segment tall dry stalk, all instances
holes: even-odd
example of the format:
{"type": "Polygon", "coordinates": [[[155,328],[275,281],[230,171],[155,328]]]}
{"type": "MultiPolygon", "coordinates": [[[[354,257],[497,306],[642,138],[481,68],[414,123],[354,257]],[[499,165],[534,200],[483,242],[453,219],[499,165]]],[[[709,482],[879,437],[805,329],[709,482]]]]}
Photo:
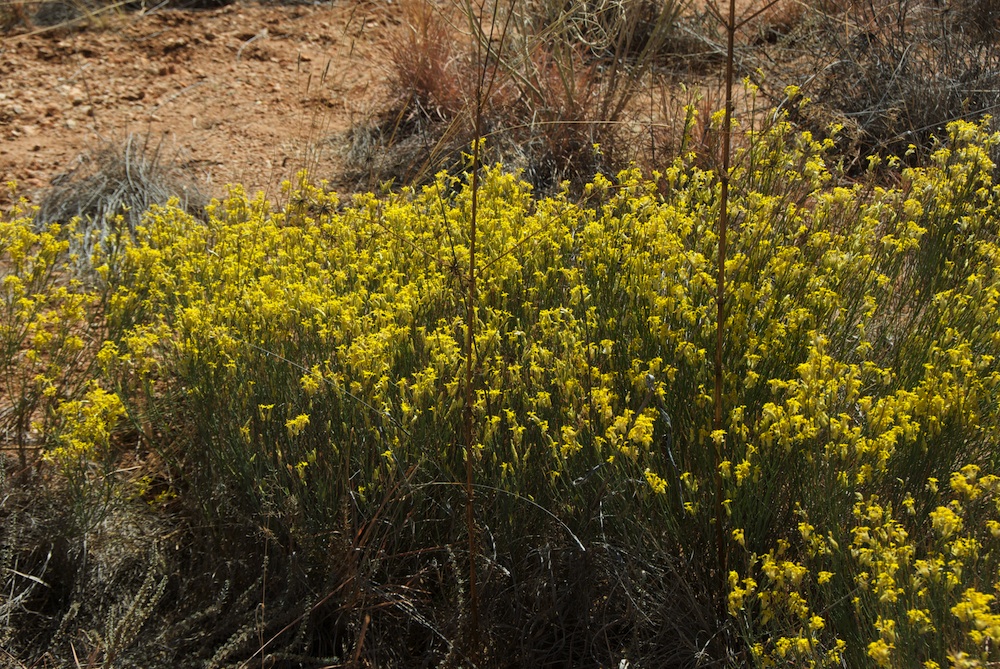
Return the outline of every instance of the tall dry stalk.
{"type": "Polygon", "coordinates": [[[717,326],[716,330],[714,398],[714,433],[719,436],[713,439],[715,451],[714,462],[716,537],[720,576],[724,584],[728,574],[726,544],[722,522],[724,510],[720,465],[724,447],[722,391],[724,373],[723,364],[723,355],[725,320],[725,273],[731,153],[731,127],[733,99],[734,53],[735,34],[737,27],[735,13],[735,0],[729,0],[728,15],[725,27],[727,35],[727,48],[723,134],[720,207],[718,239],[718,268],[716,302],[717,306],[717,326]]]}
{"type": "Polygon", "coordinates": [[[474,468],[473,461],[476,435],[474,411],[475,393],[475,381],[473,361],[477,298],[477,257],[476,253],[480,162],[483,138],[483,103],[489,99],[496,80],[499,60],[503,50],[513,6],[510,7],[500,33],[496,50],[493,49],[499,9],[499,4],[493,4],[488,32],[484,30],[482,19],[485,8],[485,2],[477,8],[470,2],[465,6],[475,40],[474,62],[476,77],[474,96],[474,137],[472,150],[470,227],[469,232],[469,272],[467,281],[465,359],[466,387],[464,412],[466,521],[469,552],[469,587],[471,632],[469,636],[469,657],[476,663],[481,648],[476,563],[478,552],[475,529],[474,496],[474,468]],[[488,64],[491,59],[494,63],[491,71],[488,64]]]}
{"type": "Polygon", "coordinates": [[[722,521],[725,512],[720,465],[724,461],[725,441],[722,394],[724,378],[725,293],[727,242],[729,219],[729,193],[731,178],[731,163],[733,94],[735,63],[735,33],[750,21],[776,4],[777,0],[771,0],[758,10],[736,23],[736,0],[729,0],[727,16],[723,21],[727,39],[725,85],[725,100],[722,139],[722,165],[720,175],[720,205],[718,235],[718,259],[716,297],[717,314],[716,343],[714,355],[714,408],[713,431],[717,436],[714,440],[714,463],[715,503],[717,558],[719,563],[722,592],[726,591],[727,565],[728,560],[726,539],[722,521]]]}

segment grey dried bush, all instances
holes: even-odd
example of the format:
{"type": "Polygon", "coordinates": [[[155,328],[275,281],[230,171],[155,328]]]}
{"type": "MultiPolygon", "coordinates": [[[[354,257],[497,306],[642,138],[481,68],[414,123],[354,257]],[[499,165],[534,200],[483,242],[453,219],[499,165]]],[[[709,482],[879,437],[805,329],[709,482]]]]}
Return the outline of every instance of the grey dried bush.
{"type": "Polygon", "coordinates": [[[993,0],[962,0],[946,4],[923,0],[868,0],[842,4],[824,2],[811,6],[803,15],[801,24],[780,38],[766,54],[776,65],[768,65],[764,86],[778,103],[785,100],[784,87],[789,84],[802,86],[802,94],[816,102],[810,116],[792,118],[824,133],[831,122],[844,126],[838,142],[849,169],[865,169],[868,155],[905,155],[913,146],[915,155],[925,155],[932,147],[932,136],[944,137],[946,123],[960,119],[977,120],[1000,109],[1000,39],[996,24],[1000,14],[1000,4],[993,0]]]}
{"type": "Polygon", "coordinates": [[[165,155],[163,138],[153,141],[150,136],[130,133],[122,141],[104,140],[92,150],[81,155],[73,168],[55,177],[50,188],[42,198],[36,217],[40,223],[65,222],[79,218],[81,236],[72,250],[79,255],[81,267],[85,267],[96,249],[118,230],[132,232],[152,204],[163,205],[176,196],[182,208],[194,215],[200,215],[208,199],[200,189],[193,174],[179,160],[177,154],[165,155]]]}

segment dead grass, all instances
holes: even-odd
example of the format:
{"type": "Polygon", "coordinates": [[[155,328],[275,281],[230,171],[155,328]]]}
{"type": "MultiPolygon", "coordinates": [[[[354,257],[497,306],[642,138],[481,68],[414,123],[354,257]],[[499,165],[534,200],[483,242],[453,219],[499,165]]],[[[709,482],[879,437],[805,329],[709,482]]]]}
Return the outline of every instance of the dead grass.
{"type": "Polygon", "coordinates": [[[776,104],[785,100],[784,88],[795,84],[814,104],[804,115],[793,115],[793,120],[824,134],[831,123],[843,126],[837,146],[849,170],[865,170],[869,154],[906,155],[913,146],[914,156],[925,156],[933,145],[932,136],[943,136],[946,123],[960,119],[976,120],[1000,110],[1000,33],[994,28],[1000,12],[994,0],[963,0],[945,7],[925,0],[870,0],[846,3],[818,2],[806,3],[796,26],[764,43],[757,59],[766,75],[760,82],[776,104]]]}
{"type": "Polygon", "coordinates": [[[127,230],[134,230],[150,206],[166,204],[171,198],[178,198],[182,207],[192,214],[199,215],[207,201],[192,173],[185,169],[182,157],[169,151],[164,139],[130,133],[122,141],[104,140],[79,157],[71,169],[57,176],[41,201],[35,218],[42,222],[67,222],[75,218],[80,218],[82,237],[76,250],[85,266],[99,245],[104,243],[112,233],[123,225],[127,230]]]}
{"type": "MultiPolygon", "coordinates": [[[[648,127],[639,120],[647,111],[636,99],[645,89],[651,69],[668,62],[675,48],[691,49],[691,45],[675,27],[682,5],[674,3],[658,6],[642,0],[576,4],[565,8],[550,0],[477,8],[508,28],[506,42],[487,45],[490,91],[483,103],[483,128],[487,143],[487,160],[499,160],[521,172],[540,192],[553,192],[564,180],[579,185],[600,171],[615,171],[637,159],[647,145],[648,127]]],[[[346,140],[354,185],[371,188],[382,182],[419,183],[440,169],[460,166],[473,138],[472,87],[476,79],[470,50],[477,39],[485,41],[487,36],[470,34],[461,17],[450,14],[423,0],[408,0],[404,7],[405,24],[402,39],[387,52],[393,95],[384,109],[355,126],[346,140]]]]}

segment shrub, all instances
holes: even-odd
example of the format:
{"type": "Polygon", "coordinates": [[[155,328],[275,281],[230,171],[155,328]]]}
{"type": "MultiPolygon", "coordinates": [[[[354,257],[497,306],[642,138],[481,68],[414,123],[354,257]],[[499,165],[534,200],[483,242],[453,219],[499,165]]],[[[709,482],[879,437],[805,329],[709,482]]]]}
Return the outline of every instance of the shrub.
{"type": "MultiPolygon", "coordinates": [[[[0,428],[16,449],[22,471],[35,459],[27,456],[42,447],[61,401],[77,399],[92,373],[86,351],[89,319],[99,296],[86,290],[78,280],[66,280],[67,268],[76,261],[70,253],[71,240],[78,238],[75,220],[67,225],[51,224],[36,228],[32,223],[33,210],[22,200],[7,214],[0,217],[0,260],[4,275],[0,283],[0,368],[2,372],[4,401],[0,417],[0,428]]],[[[101,338],[105,334],[94,328],[101,338]]]]}
{"type": "Polygon", "coordinates": [[[598,171],[617,171],[634,159],[648,134],[639,128],[634,103],[646,76],[674,50],[675,27],[683,3],[670,2],[660,6],[640,0],[599,4],[577,3],[566,6],[553,2],[465,5],[466,17],[452,17],[423,0],[411,0],[404,6],[407,28],[402,41],[388,50],[393,99],[369,127],[352,129],[350,154],[358,177],[367,177],[369,188],[378,179],[390,178],[404,184],[425,184],[440,166],[454,172],[464,164],[460,156],[474,136],[476,88],[482,88],[481,128],[489,138],[493,158],[522,171],[523,177],[541,193],[555,194],[563,180],[570,180],[576,192],[598,171]],[[476,71],[476,48],[482,51],[484,71],[476,71]],[[462,23],[471,26],[471,34],[461,32],[462,23]]]}
{"type": "MultiPolygon", "coordinates": [[[[996,660],[997,484],[1000,288],[996,190],[989,153],[998,140],[981,126],[953,122],[926,166],[903,170],[899,186],[838,185],[824,159],[834,142],[795,132],[780,118],[770,130],[751,136],[734,172],[724,351],[724,430],[713,430],[717,178],[685,155],[647,181],[635,170],[592,180],[581,204],[561,195],[537,198],[526,183],[497,167],[481,174],[474,371],[476,530],[481,538],[484,663],[501,667],[559,661],[594,665],[696,663],[928,666],[996,660]]],[[[244,546],[246,534],[263,537],[274,559],[297,568],[336,622],[314,631],[313,645],[340,659],[363,656],[383,667],[417,656],[432,664],[463,656],[470,623],[465,610],[462,440],[470,189],[467,179],[442,173],[427,187],[342,203],[322,183],[288,182],[280,210],[235,188],[200,221],[174,206],[153,207],[126,246],[95,269],[106,280],[108,337],[97,357],[104,389],[117,397],[170,466],[173,490],[212,533],[214,546],[244,546]]],[[[289,585],[267,621],[248,622],[214,647],[218,662],[251,658],[268,637],[299,651],[310,644],[283,635],[317,608],[292,597],[289,585]]],[[[92,397],[59,410],[65,420],[98,405],[92,397]]]]}
{"type": "Polygon", "coordinates": [[[945,135],[948,122],[961,119],[976,121],[993,114],[1000,101],[1000,48],[995,29],[986,30],[983,25],[995,22],[997,13],[991,2],[970,0],[945,7],[930,2],[903,0],[882,0],[863,3],[815,3],[804,15],[799,26],[782,37],[770,51],[773,64],[763,66],[772,73],[769,79],[779,86],[774,100],[785,98],[783,88],[789,83],[802,84],[804,94],[818,102],[804,120],[817,130],[824,131],[831,118],[845,127],[837,143],[856,173],[864,172],[868,155],[905,155],[911,146],[924,159],[932,149],[932,137],[945,135]],[[800,57],[805,50],[813,55],[807,62],[800,57]]]}

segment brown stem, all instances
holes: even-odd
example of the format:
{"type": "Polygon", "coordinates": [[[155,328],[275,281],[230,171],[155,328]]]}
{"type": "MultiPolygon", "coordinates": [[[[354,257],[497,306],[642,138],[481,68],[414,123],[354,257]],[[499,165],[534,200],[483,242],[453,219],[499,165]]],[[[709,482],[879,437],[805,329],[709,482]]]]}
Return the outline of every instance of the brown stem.
{"type": "Polygon", "coordinates": [[[473,150],[471,218],[470,225],[470,259],[467,302],[465,356],[466,354],[466,373],[465,430],[466,500],[466,520],[469,548],[469,587],[471,626],[470,643],[470,656],[475,660],[478,654],[479,644],[479,621],[476,564],[477,550],[474,511],[474,481],[473,454],[475,442],[474,405],[473,347],[475,326],[476,283],[476,251],[480,120],[480,106],[479,93],[477,89],[476,138],[473,150]]]}
{"type": "MultiPolygon", "coordinates": [[[[466,526],[468,536],[470,617],[469,655],[475,663],[479,652],[479,614],[476,563],[478,548],[476,540],[474,505],[474,478],[473,455],[475,443],[474,404],[475,396],[473,362],[477,291],[477,275],[476,256],[480,149],[482,133],[482,113],[485,67],[482,55],[482,41],[477,34],[476,71],[479,78],[475,91],[474,128],[474,141],[472,157],[471,202],[469,240],[469,269],[467,291],[465,358],[466,365],[464,423],[466,481],[466,526]]],[[[482,31],[481,11],[477,18],[480,35],[482,31]]]]}
{"type": "MultiPolygon", "coordinates": [[[[725,318],[725,271],[728,219],[728,205],[730,180],[732,100],[734,69],[734,42],[736,27],[735,0],[729,0],[729,14],[726,26],[727,36],[726,93],[723,127],[723,135],[719,229],[718,269],[716,301],[717,305],[717,322],[715,356],[714,417],[713,430],[723,431],[723,416],[722,391],[724,374],[723,357],[725,318]]],[[[721,443],[714,441],[716,540],[721,582],[725,584],[727,577],[727,554],[723,527],[724,505],[721,473],[719,468],[725,443],[724,437],[721,443]]]]}

